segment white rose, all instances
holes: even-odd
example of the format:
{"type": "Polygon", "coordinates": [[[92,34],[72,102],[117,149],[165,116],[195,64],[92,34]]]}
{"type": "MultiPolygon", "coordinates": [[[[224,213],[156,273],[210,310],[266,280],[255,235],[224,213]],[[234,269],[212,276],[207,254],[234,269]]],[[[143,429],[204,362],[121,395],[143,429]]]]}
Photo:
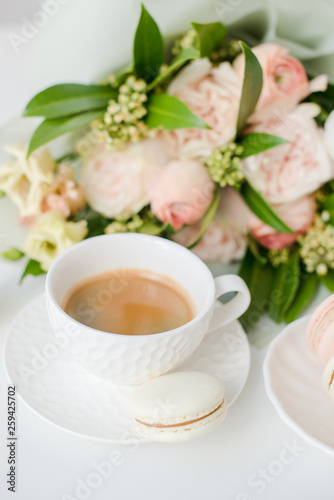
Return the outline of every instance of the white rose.
{"type": "Polygon", "coordinates": [[[0,167],[0,190],[4,192],[13,202],[18,207],[21,217],[35,216],[40,214],[42,201],[47,193],[54,178],[54,161],[47,149],[33,151],[28,160],[26,157],[27,151],[27,146],[8,146],[4,149],[15,157],[15,161],[9,161],[0,167]]]}
{"type": "Polygon", "coordinates": [[[122,151],[117,151],[101,148],[95,151],[88,161],[84,168],[81,183],[86,200],[93,209],[111,218],[119,216],[130,216],[136,213],[150,202],[149,191],[161,167],[167,164],[169,157],[165,149],[165,145],[161,139],[148,139],[138,143],[132,144],[122,151]]]}
{"type": "Polygon", "coordinates": [[[88,231],[86,221],[80,221],[76,223],[72,222],[67,222],[64,218],[61,213],[49,211],[42,215],[37,221],[29,233],[27,238],[24,243],[23,249],[27,256],[41,263],[42,270],[48,271],[53,261],[66,250],[84,239],[88,231]]]}

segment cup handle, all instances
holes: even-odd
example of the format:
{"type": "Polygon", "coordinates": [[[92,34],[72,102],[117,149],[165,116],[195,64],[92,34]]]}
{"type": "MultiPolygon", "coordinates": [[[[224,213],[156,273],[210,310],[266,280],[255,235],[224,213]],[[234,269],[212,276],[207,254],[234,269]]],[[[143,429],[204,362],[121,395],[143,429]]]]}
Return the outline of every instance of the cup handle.
{"type": "Polygon", "coordinates": [[[222,306],[219,310],[215,312],[210,324],[210,332],[233,321],[240,317],[248,308],[250,304],[251,298],[249,290],[244,281],[239,276],[231,274],[233,275],[225,275],[215,278],[215,284],[216,290],[215,299],[219,298],[223,294],[231,292],[237,292],[235,296],[227,303],[222,306]]]}

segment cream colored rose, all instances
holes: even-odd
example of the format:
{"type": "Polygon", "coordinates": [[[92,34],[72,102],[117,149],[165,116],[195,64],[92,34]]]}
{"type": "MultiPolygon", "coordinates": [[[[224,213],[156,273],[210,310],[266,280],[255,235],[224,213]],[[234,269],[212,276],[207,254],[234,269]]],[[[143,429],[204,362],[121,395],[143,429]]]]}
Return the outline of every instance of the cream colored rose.
{"type": "Polygon", "coordinates": [[[295,200],[318,189],[322,184],[333,178],[334,174],[333,163],[327,152],[324,139],[325,135],[324,130],[317,127],[313,118],[315,111],[313,104],[301,104],[293,112],[279,116],[275,116],[269,120],[255,127],[252,131],[269,133],[286,139],[291,142],[270,149],[262,153],[246,158],[243,162],[245,174],[251,183],[266,199],[269,203],[276,204],[287,203],[295,200]]]}
{"type": "Polygon", "coordinates": [[[97,149],[89,159],[83,170],[81,184],[86,200],[93,209],[111,218],[119,216],[130,216],[136,213],[150,202],[149,193],[150,188],[160,168],[168,162],[169,157],[166,151],[166,147],[163,141],[159,139],[148,139],[137,143],[129,145],[126,150],[118,151],[102,148],[97,149]]]}
{"type": "Polygon", "coordinates": [[[242,82],[228,61],[223,63],[214,69],[208,59],[198,59],[179,72],[168,88],[168,93],[183,101],[192,111],[211,127],[211,129],[180,129],[172,131],[164,132],[164,136],[169,144],[171,152],[179,158],[184,159],[204,158],[210,156],[213,150],[229,142],[235,136],[242,82]]]}
{"type": "Polygon", "coordinates": [[[21,217],[29,217],[39,215],[41,211],[41,206],[43,198],[45,197],[54,178],[54,161],[47,149],[40,149],[32,153],[28,159],[26,158],[27,150],[27,146],[8,146],[4,149],[16,158],[14,161],[9,161],[0,167],[0,190],[4,192],[13,202],[18,207],[21,217]]]}
{"type": "MultiPolygon", "coordinates": [[[[309,81],[305,70],[301,62],[297,59],[290,55],[288,49],[277,44],[273,43],[265,43],[254,47],[252,51],[257,58],[261,66],[263,74],[263,84],[261,94],[255,110],[249,120],[251,122],[260,122],[268,119],[276,113],[289,112],[293,110],[295,106],[312,92],[323,91],[327,89],[328,77],[325,75],[321,75],[311,81],[309,81]]],[[[240,78],[243,78],[244,70],[244,54],[240,54],[233,63],[233,67],[238,74],[240,78]]]]}
{"type": "Polygon", "coordinates": [[[54,212],[50,211],[42,215],[37,221],[29,233],[27,238],[24,243],[23,249],[27,256],[41,263],[42,270],[48,271],[53,261],[66,250],[84,239],[88,231],[86,221],[80,221],[76,223],[66,221],[60,212],[54,212]]]}

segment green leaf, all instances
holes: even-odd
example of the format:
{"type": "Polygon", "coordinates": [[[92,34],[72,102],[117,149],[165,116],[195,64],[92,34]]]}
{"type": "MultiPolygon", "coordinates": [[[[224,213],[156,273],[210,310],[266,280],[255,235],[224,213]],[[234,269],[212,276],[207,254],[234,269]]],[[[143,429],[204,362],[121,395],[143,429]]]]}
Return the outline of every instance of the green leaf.
{"type": "Polygon", "coordinates": [[[18,249],[14,247],[13,247],[8,250],[4,252],[1,253],[1,257],[12,261],[16,261],[22,258],[25,254],[21,251],[18,249]]]}
{"type": "Polygon", "coordinates": [[[20,280],[20,284],[21,284],[24,278],[29,275],[37,276],[39,275],[46,274],[46,271],[43,270],[39,262],[32,259],[31,258],[28,262],[26,267],[22,275],[20,280]]]}
{"type": "Polygon", "coordinates": [[[126,82],[127,78],[134,75],[134,69],[132,68],[129,69],[124,71],[116,77],[116,82],[112,85],[118,88],[126,82]]]}
{"type": "Polygon", "coordinates": [[[139,234],[140,233],[158,236],[159,235],[166,229],[167,225],[168,224],[158,225],[160,224],[155,224],[152,222],[144,222],[142,226],[138,229],[139,234]]]}
{"type": "Polygon", "coordinates": [[[319,276],[319,278],[322,284],[332,293],[334,293],[334,270],[331,269],[330,268],[325,276],[319,276]]]}
{"type": "Polygon", "coordinates": [[[5,192],[4,192],[0,190],[0,198],[5,196],[5,192]]]}
{"type": "Polygon", "coordinates": [[[217,210],[219,203],[220,199],[221,189],[216,186],[214,197],[212,202],[206,214],[203,219],[201,228],[196,238],[187,248],[190,249],[194,248],[199,242],[204,235],[209,225],[213,219],[217,210]]]}
{"type": "Polygon", "coordinates": [[[325,201],[322,204],[322,209],[325,210],[334,210],[334,193],[327,196],[325,201]]]}
{"type": "Polygon", "coordinates": [[[104,111],[92,111],[69,117],[49,120],[49,119],[42,122],[40,126],[36,129],[30,142],[27,157],[36,149],[58,137],[90,124],[93,121],[101,117],[104,113],[104,111]]]}
{"type": "Polygon", "coordinates": [[[237,124],[237,137],[243,129],[249,116],[253,113],[261,93],[263,82],[262,68],[256,57],[248,46],[244,42],[240,41],[240,45],[244,54],[245,62],[244,76],[237,124]]]}
{"type": "Polygon", "coordinates": [[[182,50],[178,55],[171,63],[165,71],[157,76],[148,86],[148,91],[150,91],[158,85],[159,85],[169,78],[185,64],[191,60],[199,58],[200,54],[195,48],[189,47],[189,48],[182,50]]]}
{"type": "Polygon", "coordinates": [[[167,223],[165,228],[163,232],[163,236],[168,237],[172,236],[172,235],[176,234],[177,231],[175,229],[170,223],[167,223]]]}
{"type": "Polygon", "coordinates": [[[325,91],[320,91],[312,93],[307,99],[307,101],[311,101],[314,102],[320,106],[325,112],[325,114],[328,114],[333,110],[334,106],[334,84],[332,83],[328,83],[327,88],[325,91]]]}
{"type": "Polygon", "coordinates": [[[58,163],[65,162],[72,163],[77,161],[80,157],[81,156],[77,153],[73,151],[69,151],[71,152],[66,153],[60,157],[55,160],[57,164],[58,163]]]}
{"type": "Polygon", "coordinates": [[[255,155],[264,151],[271,148],[284,144],[289,143],[289,141],[285,139],[272,135],[264,133],[251,133],[239,138],[237,142],[242,145],[244,149],[240,157],[245,158],[249,156],[255,155]]]}
{"type": "Polygon", "coordinates": [[[156,128],[160,127],[167,130],[171,130],[183,128],[211,128],[197,116],[181,101],[175,97],[162,93],[160,94],[155,94],[150,97],[148,104],[148,113],[146,119],[147,126],[151,128],[156,128]]]}
{"type": "Polygon", "coordinates": [[[295,320],[299,315],[304,308],[308,305],[316,291],[319,281],[318,276],[314,273],[311,274],[307,273],[305,275],[301,276],[299,286],[297,290],[295,298],[293,301],[284,318],[285,322],[289,323],[295,320]]]}
{"type": "Polygon", "coordinates": [[[200,53],[201,57],[209,57],[213,51],[219,43],[226,35],[227,31],[224,25],[220,22],[204,24],[199,24],[195,22],[191,23],[193,27],[196,31],[199,39],[200,49],[200,53]]]}
{"type": "Polygon", "coordinates": [[[248,245],[249,249],[258,262],[263,265],[267,263],[268,259],[267,259],[266,255],[263,255],[263,248],[260,249],[260,247],[257,241],[249,234],[247,237],[248,245]]]}
{"type": "Polygon", "coordinates": [[[85,220],[87,223],[88,233],[86,239],[94,236],[103,235],[106,227],[111,223],[111,219],[110,219],[95,211],[88,206],[86,206],[78,211],[71,219],[74,222],[78,222],[81,220],[85,220]]]}
{"type": "Polygon", "coordinates": [[[249,248],[248,249],[239,270],[239,276],[244,279],[251,293],[251,303],[247,311],[241,316],[240,320],[246,331],[248,331],[255,326],[262,316],[262,315],[266,313],[271,304],[270,296],[272,291],[273,269],[268,263],[264,265],[256,259],[249,248]]]}
{"type": "Polygon", "coordinates": [[[48,88],[35,96],[27,105],[24,111],[23,116],[27,117],[40,116],[50,119],[60,118],[88,111],[106,108],[109,100],[117,96],[117,90],[109,86],[88,85],[76,84],[60,84],[48,88]]]}
{"type": "Polygon", "coordinates": [[[137,76],[144,79],[148,82],[152,81],[159,74],[160,68],[163,62],[164,47],[163,46],[163,40],[158,26],[154,20],[147,11],[143,4],[141,14],[141,15],[134,39],[134,67],[137,76]]]}
{"type": "Polygon", "coordinates": [[[256,216],[266,224],[272,227],[278,232],[283,233],[287,233],[292,234],[293,232],[278,216],[272,208],[256,190],[246,181],[243,185],[241,189],[241,194],[244,200],[248,206],[256,216]]]}
{"type": "Polygon", "coordinates": [[[270,312],[270,316],[275,322],[279,323],[283,321],[286,313],[291,305],[296,296],[300,278],[300,269],[299,254],[298,250],[291,251],[287,262],[282,264],[275,270],[272,288],[275,294],[275,300],[272,301],[272,309],[270,312]]]}

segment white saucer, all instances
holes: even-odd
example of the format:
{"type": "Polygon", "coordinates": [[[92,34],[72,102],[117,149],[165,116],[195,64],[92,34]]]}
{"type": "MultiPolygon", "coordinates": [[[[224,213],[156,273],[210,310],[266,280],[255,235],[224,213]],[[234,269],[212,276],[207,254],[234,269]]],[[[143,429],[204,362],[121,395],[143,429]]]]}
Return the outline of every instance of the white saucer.
{"type": "MultiPolygon", "coordinates": [[[[47,421],[73,434],[96,440],[126,444],[139,439],[133,428],[133,420],[128,407],[128,397],[134,391],[132,387],[117,386],[105,380],[90,374],[84,370],[74,361],[70,359],[66,348],[56,346],[50,335],[51,331],[45,305],[45,294],[37,297],[20,312],[7,335],[4,352],[6,370],[9,379],[17,388],[18,394],[33,411],[47,421]]],[[[239,322],[235,321],[229,325],[208,334],[196,352],[178,370],[194,370],[210,372],[222,379],[226,386],[226,397],[229,408],[242,391],[248,375],[250,363],[250,352],[247,338],[239,322]]],[[[221,304],[217,302],[216,308],[221,304]]]]}
{"type": "Polygon", "coordinates": [[[309,443],[334,456],[334,405],[323,391],[322,386],[322,368],[316,358],[309,349],[306,342],[305,332],[310,316],[306,316],[287,326],[276,338],[272,343],[267,353],[264,365],[264,375],[267,394],[283,421],[309,443]]]}

